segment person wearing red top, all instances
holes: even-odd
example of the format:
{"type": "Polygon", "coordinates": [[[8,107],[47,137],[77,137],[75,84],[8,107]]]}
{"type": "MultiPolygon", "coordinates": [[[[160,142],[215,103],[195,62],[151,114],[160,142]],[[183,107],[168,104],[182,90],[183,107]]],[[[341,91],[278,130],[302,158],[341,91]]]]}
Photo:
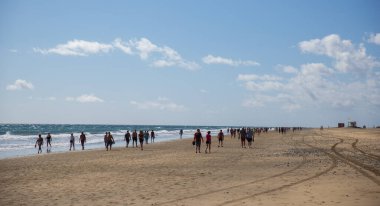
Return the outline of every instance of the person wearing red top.
{"type": "Polygon", "coordinates": [[[211,138],[210,131],[208,131],[206,137],[206,148],[205,153],[207,153],[207,149],[210,154],[211,152],[211,138]]]}

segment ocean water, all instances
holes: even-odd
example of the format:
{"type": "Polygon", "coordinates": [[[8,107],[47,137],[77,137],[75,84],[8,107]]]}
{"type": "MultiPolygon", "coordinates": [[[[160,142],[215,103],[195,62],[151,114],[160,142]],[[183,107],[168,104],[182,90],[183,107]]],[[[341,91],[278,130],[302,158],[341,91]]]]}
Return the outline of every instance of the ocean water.
{"type": "Polygon", "coordinates": [[[136,130],[150,130],[148,131],[154,130],[156,138],[155,137],[155,142],[169,141],[173,140],[180,139],[179,132],[182,129],[184,133],[182,137],[185,138],[192,138],[194,133],[197,128],[201,129],[201,132],[205,134],[208,130],[215,137],[221,128],[226,134],[227,126],[192,126],[170,125],[101,125],[55,124],[0,124],[0,159],[13,157],[33,155],[37,154],[37,148],[35,148],[35,143],[38,137],[38,134],[41,134],[44,140],[44,144],[42,148],[44,154],[47,154],[46,139],[47,133],[51,133],[52,139],[50,151],[52,153],[65,152],[69,150],[69,142],[70,134],[73,133],[75,137],[75,150],[81,150],[81,146],[79,142],[79,137],[82,130],[86,136],[85,150],[90,149],[104,148],[104,138],[105,132],[111,132],[115,140],[113,147],[125,147],[124,136],[127,130],[131,131],[136,130]]]}

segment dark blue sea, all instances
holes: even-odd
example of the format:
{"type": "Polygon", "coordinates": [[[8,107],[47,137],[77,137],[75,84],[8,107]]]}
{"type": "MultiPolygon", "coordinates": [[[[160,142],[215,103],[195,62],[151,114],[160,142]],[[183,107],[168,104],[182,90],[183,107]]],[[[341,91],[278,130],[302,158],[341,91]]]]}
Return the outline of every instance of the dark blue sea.
{"type": "Polygon", "coordinates": [[[180,139],[179,132],[182,129],[184,133],[182,138],[191,138],[198,127],[203,133],[209,131],[216,136],[221,128],[225,133],[227,128],[226,126],[201,126],[167,125],[96,125],[64,124],[0,124],[0,159],[13,157],[33,155],[38,153],[35,147],[35,143],[40,133],[44,139],[43,153],[47,153],[46,140],[47,133],[51,133],[52,139],[52,147],[48,149],[52,153],[64,152],[69,150],[69,138],[71,133],[74,133],[76,140],[76,149],[79,150],[80,146],[78,138],[82,130],[85,134],[87,139],[85,146],[86,149],[93,149],[104,148],[104,138],[105,132],[111,132],[115,140],[115,145],[112,147],[125,147],[124,135],[127,131],[140,130],[154,130],[156,137],[155,142],[170,141],[180,139]]]}

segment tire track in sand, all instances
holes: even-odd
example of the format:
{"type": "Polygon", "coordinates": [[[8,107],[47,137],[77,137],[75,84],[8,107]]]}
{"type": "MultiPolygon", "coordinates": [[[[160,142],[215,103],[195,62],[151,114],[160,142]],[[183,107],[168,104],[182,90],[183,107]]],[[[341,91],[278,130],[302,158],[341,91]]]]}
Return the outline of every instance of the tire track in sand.
{"type": "Polygon", "coordinates": [[[375,160],[380,161],[380,156],[378,155],[373,154],[369,153],[366,152],[361,149],[360,149],[356,146],[359,141],[358,138],[357,140],[356,138],[354,143],[352,143],[352,147],[357,151],[370,158],[375,160]]]}
{"type": "MultiPolygon", "coordinates": [[[[220,189],[214,190],[204,193],[202,193],[185,197],[176,199],[169,201],[151,204],[154,205],[164,205],[173,203],[189,199],[195,198],[199,198],[199,197],[208,195],[216,193],[226,191],[224,190],[229,190],[249,185],[258,183],[275,178],[285,175],[294,171],[300,168],[307,163],[306,157],[307,156],[303,154],[302,157],[302,161],[296,166],[291,169],[275,175],[256,180],[248,182],[243,184],[239,184],[234,186],[222,188],[220,189]]],[[[291,145],[289,146],[294,146],[287,143],[282,139],[282,141],[286,144],[291,145]]],[[[244,155],[239,155],[242,156],[244,155]]]]}
{"type": "Polygon", "coordinates": [[[380,186],[380,181],[375,178],[364,171],[362,170],[364,169],[373,173],[377,176],[380,176],[380,172],[376,169],[375,168],[368,165],[363,164],[358,161],[344,155],[340,153],[336,150],[336,146],[339,144],[344,142],[343,138],[342,140],[341,138],[341,142],[334,145],[331,150],[339,157],[341,158],[339,159],[349,165],[362,174],[366,177],[373,181],[375,183],[380,186]]]}
{"type": "Polygon", "coordinates": [[[329,168],[325,169],[325,170],[315,174],[316,175],[310,176],[312,177],[305,178],[295,182],[283,185],[279,187],[264,191],[260,192],[250,195],[245,196],[237,199],[235,199],[218,204],[218,206],[221,206],[238,202],[244,200],[256,197],[260,195],[266,194],[269,193],[274,192],[297,185],[298,185],[311,180],[319,177],[329,172],[335,168],[336,166],[337,168],[337,162],[338,164],[337,158],[330,154],[326,152],[322,149],[317,147],[315,147],[306,143],[304,143],[304,138],[302,143],[312,148],[320,150],[332,159],[332,163],[329,168]]]}
{"type": "MultiPolygon", "coordinates": [[[[371,172],[378,176],[380,175],[380,172],[375,168],[368,165],[363,164],[358,161],[353,159],[338,152],[336,147],[338,146],[336,145],[343,143],[344,141],[344,139],[332,136],[332,138],[339,139],[340,141],[332,146],[331,149],[331,150],[336,156],[339,160],[347,164],[360,173],[364,176],[366,177],[376,184],[380,186],[380,180],[372,176],[365,171],[366,170],[371,172]]],[[[322,136],[324,135],[320,134],[321,137],[324,137],[322,136]]]]}

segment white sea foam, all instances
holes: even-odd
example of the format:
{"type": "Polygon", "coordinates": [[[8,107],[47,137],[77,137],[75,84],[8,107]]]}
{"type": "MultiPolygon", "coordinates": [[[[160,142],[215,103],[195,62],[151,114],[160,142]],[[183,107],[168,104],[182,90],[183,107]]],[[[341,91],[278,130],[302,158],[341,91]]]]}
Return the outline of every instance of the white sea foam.
{"type": "MultiPolygon", "coordinates": [[[[0,135],[0,158],[3,158],[12,156],[27,155],[36,153],[35,144],[38,137],[38,132],[32,135],[20,135],[8,131],[0,135]]],[[[152,126],[150,128],[154,129],[155,135],[155,142],[169,141],[179,139],[180,135],[179,136],[180,129],[173,129],[171,130],[164,126],[158,126],[156,127],[152,126]]],[[[52,145],[51,150],[54,152],[67,151],[69,147],[70,133],[57,133],[51,132],[52,139],[51,143],[52,145]]],[[[86,136],[86,141],[85,148],[104,148],[104,138],[105,132],[92,133],[90,132],[83,132],[86,136]]],[[[118,130],[110,131],[114,138],[116,143],[116,147],[125,145],[124,136],[128,129],[116,129],[118,130]]],[[[195,132],[195,129],[184,129],[182,138],[192,138],[195,132]]],[[[74,132],[76,148],[80,148],[79,137],[81,133],[77,132],[74,132]]],[[[43,150],[47,150],[46,141],[47,132],[40,133],[44,139],[43,150]]],[[[41,130],[41,125],[28,125],[35,131],[41,130]]],[[[211,135],[216,136],[220,129],[211,129],[211,135]]],[[[76,129],[75,126],[69,125],[67,126],[72,127],[77,131],[82,129],[76,129]]],[[[130,126],[130,128],[135,128],[139,131],[138,126],[130,126]]],[[[204,134],[208,131],[204,129],[200,131],[204,134]]],[[[134,130],[129,129],[130,133],[134,130]]],[[[226,127],[223,131],[226,132],[226,127]]],[[[147,131],[150,133],[151,129],[147,131]]],[[[11,126],[7,125],[5,126],[9,127],[11,126]]],[[[148,128],[148,126],[142,128],[148,128]]]]}

